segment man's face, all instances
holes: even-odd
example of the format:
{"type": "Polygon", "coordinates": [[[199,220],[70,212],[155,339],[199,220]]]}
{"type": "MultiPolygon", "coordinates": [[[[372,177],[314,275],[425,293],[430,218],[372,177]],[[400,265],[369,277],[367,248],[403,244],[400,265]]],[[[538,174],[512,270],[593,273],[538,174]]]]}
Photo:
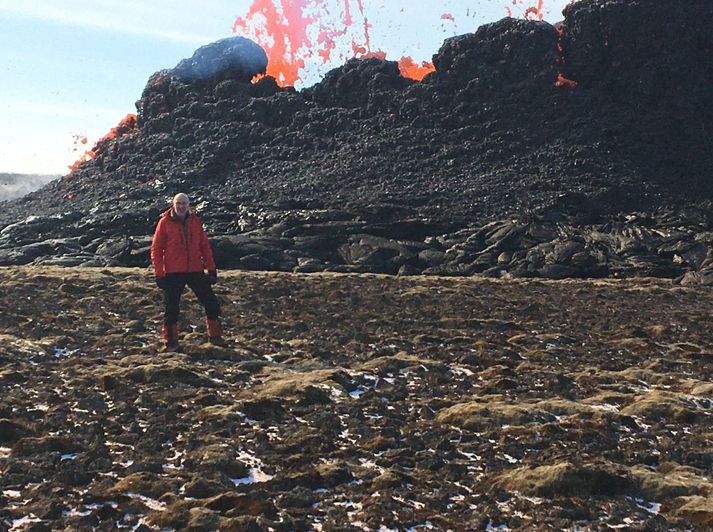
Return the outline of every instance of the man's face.
{"type": "Polygon", "coordinates": [[[188,212],[189,206],[189,200],[187,196],[183,195],[178,195],[173,199],[173,204],[174,210],[178,216],[182,218],[185,217],[188,212]]]}

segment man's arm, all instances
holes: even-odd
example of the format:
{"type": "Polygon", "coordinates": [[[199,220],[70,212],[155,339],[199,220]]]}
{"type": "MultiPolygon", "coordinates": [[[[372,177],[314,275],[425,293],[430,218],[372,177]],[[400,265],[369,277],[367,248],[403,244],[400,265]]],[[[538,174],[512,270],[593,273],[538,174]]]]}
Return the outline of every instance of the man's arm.
{"type": "Polygon", "coordinates": [[[200,234],[199,243],[201,255],[203,260],[204,268],[210,272],[216,272],[216,267],[210,244],[202,224],[200,224],[200,234]]]}
{"type": "Polygon", "coordinates": [[[165,267],[165,259],[164,261],[165,254],[166,234],[163,225],[163,219],[157,225],[152,241],[151,252],[151,260],[154,268],[155,276],[159,278],[166,276],[165,267]]]}

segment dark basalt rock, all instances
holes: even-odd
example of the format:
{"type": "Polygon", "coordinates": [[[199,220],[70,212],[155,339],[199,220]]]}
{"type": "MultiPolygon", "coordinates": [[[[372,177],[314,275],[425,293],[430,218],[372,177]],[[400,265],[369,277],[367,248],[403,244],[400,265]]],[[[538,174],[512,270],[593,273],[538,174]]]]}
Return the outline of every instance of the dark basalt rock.
{"type": "Polygon", "coordinates": [[[312,96],[314,101],[325,107],[346,107],[350,108],[365,107],[381,93],[391,90],[400,90],[414,82],[404,78],[400,75],[398,64],[393,61],[387,61],[373,58],[363,60],[351,59],[344,66],[333,70],[326,74],[323,80],[312,88],[305,91],[305,95],[312,96]]]}
{"type": "Polygon", "coordinates": [[[478,94],[496,91],[523,89],[532,90],[534,85],[539,85],[543,88],[552,87],[558,76],[558,32],[553,26],[545,22],[535,22],[509,18],[494,23],[483,25],[474,33],[446,39],[437,54],[433,55],[433,63],[436,68],[436,75],[428,80],[432,82],[441,82],[458,87],[467,87],[478,94]]]}
{"type": "Polygon", "coordinates": [[[436,70],[419,83],[400,76],[396,63],[373,58],[349,61],[309,89],[280,88],[270,76],[250,84],[254,74],[265,71],[265,59],[254,43],[238,37],[205,46],[175,68],[153,74],[137,103],[138,124],[103,142],[95,157],[62,179],[0,208],[0,264],[148,265],[150,237],[158,217],[177,190],[188,193],[212,237],[219,268],[455,275],[574,277],[653,275],[700,283],[710,278],[713,186],[713,138],[708,133],[713,127],[713,40],[706,24],[713,14],[709,1],[674,2],[582,0],[569,5],[560,24],[506,19],[481,27],[475,33],[447,39],[433,59],[436,70]],[[569,87],[560,76],[577,83],[569,87]]]}
{"type": "Polygon", "coordinates": [[[261,47],[254,42],[244,37],[231,37],[209,44],[198,49],[191,58],[180,61],[172,72],[179,78],[187,81],[210,80],[215,83],[223,80],[234,79],[239,81],[248,82],[257,75],[265,73],[268,63],[267,55],[261,47]]]}

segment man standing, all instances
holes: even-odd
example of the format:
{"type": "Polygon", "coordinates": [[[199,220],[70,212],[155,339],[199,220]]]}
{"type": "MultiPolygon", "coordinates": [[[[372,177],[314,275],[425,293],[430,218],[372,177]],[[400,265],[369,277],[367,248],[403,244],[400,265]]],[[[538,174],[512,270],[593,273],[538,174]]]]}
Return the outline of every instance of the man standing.
{"type": "Polygon", "coordinates": [[[186,194],[180,193],[173,198],[172,207],[163,213],[159,220],[152,240],[151,255],[157,285],[163,290],[165,307],[164,320],[162,329],[164,343],[167,349],[179,349],[177,324],[178,320],[180,298],[185,285],[189,286],[205,309],[208,334],[211,343],[223,345],[221,325],[219,319],[220,307],[211,285],[217,281],[217,272],[210,245],[202,224],[193,210],[189,209],[190,201],[186,194]]]}

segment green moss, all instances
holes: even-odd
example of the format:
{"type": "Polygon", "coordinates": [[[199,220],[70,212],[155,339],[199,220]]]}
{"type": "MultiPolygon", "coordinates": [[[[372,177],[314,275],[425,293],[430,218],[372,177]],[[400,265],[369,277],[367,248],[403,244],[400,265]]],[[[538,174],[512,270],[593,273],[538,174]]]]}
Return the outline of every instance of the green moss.
{"type": "Polygon", "coordinates": [[[528,495],[547,497],[554,497],[559,496],[566,497],[613,496],[624,493],[628,490],[630,483],[629,479],[611,464],[575,465],[569,462],[564,462],[535,468],[527,467],[518,468],[504,474],[497,480],[496,484],[504,489],[528,495]]]}
{"type": "Polygon", "coordinates": [[[437,414],[437,418],[440,422],[475,431],[482,431],[500,427],[504,425],[523,425],[534,422],[543,423],[550,422],[556,419],[554,415],[534,405],[522,404],[512,404],[500,402],[471,402],[458,404],[445,409],[437,414]]]}
{"type": "Polygon", "coordinates": [[[659,471],[653,471],[645,467],[637,466],[631,469],[630,474],[637,486],[637,494],[648,500],[655,501],[667,500],[675,497],[705,494],[711,492],[713,485],[706,479],[697,474],[695,469],[674,464],[666,464],[659,467],[659,471]]]}
{"type": "Polygon", "coordinates": [[[625,415],[638,416],[645,418],[651,421],[667,420],[673,422],[692,422],[697,418],[698,414],[695,406],[687,400],[685,396],[676,393],[654,390],[644,394],[636,396],[631,403],[622,409],[621,413],[625,415]]]}

